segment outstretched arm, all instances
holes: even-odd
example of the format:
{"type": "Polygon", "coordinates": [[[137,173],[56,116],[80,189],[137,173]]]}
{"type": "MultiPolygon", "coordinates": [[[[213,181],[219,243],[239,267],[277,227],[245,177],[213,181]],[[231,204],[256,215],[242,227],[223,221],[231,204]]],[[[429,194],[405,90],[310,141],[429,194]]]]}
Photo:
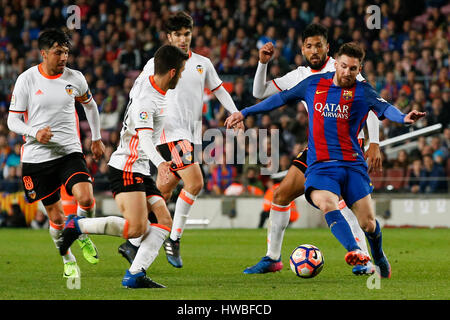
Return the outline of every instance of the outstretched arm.
{"type": "Polygon", "coordinates": [[[390,120],[396,122],[406,124],[412,124],[416,122],[418,120],[426,115],[426,112],[421,112],[414,110],[410,112],[407,114],[403,114],[400,110],[395,107],[391,105],[387,107],[384,113],[384,116],[390,120]]]}
{"type": "Polygon", "coordinates": [[[283,91],[276,94],[266,99],[261,102],[250,107],[245,108],[239,113],[232,114],[231,116],[226,119],[225,124],[228,128],[234,128],[235,125],[249,115],[261,113],[265,113],[269,112],[286,104],[293,101],[303,100],[309,83],[310,77],[300,82],[294,87],[288,90],[283,91]]]}
{"type": "Polygon", "coordinates": [[[399,109],[394,106],[381,97],[377,93],[370,84],[363,83],[365,90],[365,97],[369,105],[371,110],[375,113],[380,120],[387,118],[392,121],[399,123],[406,124],[412,124],[427,114],[424,112],[419,112],[414,110],[407,114],[402,113],[399,109]]]}
{"type": "Polygon", "coordinates": [[[232,128],[249,115],[261,113],[269,112],[285,104],[285,101],[282,99],[280,94],[276,94],[259,103],[252,106],[244,109],[240,112],[234,113],[226,119],[224,124],[228,128],[232,128]]]}
{"type": "MultiPolygon", "coordinates": [[[[235,104],[230,95],[223,86],[221,86],[216,90],[214,91],[214,95],[216,96],[219,101],[230,114],[239,113],[238,109],[236,108],[235,104]]],[[[241,122],[236,124],[236,129],[239,130],[244,130],[244,124],[241,122]]]]}

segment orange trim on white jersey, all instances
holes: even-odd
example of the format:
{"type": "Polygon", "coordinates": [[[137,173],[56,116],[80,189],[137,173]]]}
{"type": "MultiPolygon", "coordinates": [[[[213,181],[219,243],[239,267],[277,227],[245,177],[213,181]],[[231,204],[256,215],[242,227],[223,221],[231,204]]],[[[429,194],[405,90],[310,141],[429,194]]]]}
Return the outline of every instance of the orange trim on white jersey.
{"type": "Polygon", "coordinates": [[[272,80],[272,81],[275,86],[280,92],[283,91],[276,83],[275,80],[272,80]]]}
{"type": "Polygon", "coordinates": [[[160,137],[160,141],[162,144],[166,143],[165,131],[163,128],[162,133],[160,137]]]}
{"type": "Polygon", "coordinates": [[[82,143],[81,138],[80,130],[79,119],[78,115],[76,111],[76,109],[74,113],[75,113],[76,128],[80,143],[82,143]]]}
{"type": "Polygon", "coordinates": [[[150,82],[154,89],[158,91],[160,94],[165,95],[166,93],[166,91],[162,90],[156,83],[154,79],[154,75],[153,75],[149,76],[149,78],[150,82]]]}
{"type": "Polygon", "coordinates": [[[63,73],[62,73],[52,76],[45,73],[42,67],[42,63],[38,65],[38,69],[41,75],[46,78],[49,79],[56,79],[62,76],[63,73]]]}
{"type": "Polygon", "coordinates": [[[138,156],[138,146],[139,140],[137,134],[131,138],[129,145],[130,151],[130,155],[128,158],[124,167],[123,173],[124,185],[126,186],[132,184],[132,167],[135,161],[137,160],[138,156]]]}
{"type": "Polygon", "coordinates": [[[28,111],[21,111],[9,110],[9,112],[16,113],[25,113],[28,111]]]}
{"type": "Polygon", "coordinates": [[[222,86],[223,86],[223,81],[220,85],[210,91],[213,92],[217,90],[222,86]]]}

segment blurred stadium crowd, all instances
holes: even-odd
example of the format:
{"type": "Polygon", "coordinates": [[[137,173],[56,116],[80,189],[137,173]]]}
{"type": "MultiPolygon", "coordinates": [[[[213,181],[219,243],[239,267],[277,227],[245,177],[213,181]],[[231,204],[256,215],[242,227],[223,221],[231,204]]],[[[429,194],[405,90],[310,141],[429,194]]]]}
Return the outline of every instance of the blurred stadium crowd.
{"type": "MultiPolygon", "coordinates": [[[[81,0],[74,3],[79,6],[81,15],[81,29],[71,31],[73,45],[67,66],[82,71],[99,106],[103,138],[107,149],[105,158],[97,164],[89,153],[90,132],[81,106],[77,105],[81,123],[81,135],[88,165],[96,181],[95,190],[99,192],[110,190],[105,175],[109,156],[117,145],[123,114],[134,79],[159,46],[165,43],[164,21],[173,11],[186,10],[195,20],[191,48],[194,52],[209,57],[212,61],[239,110],[256,102],[251,93],[253,77],[258,63],[258,48],[270,40],[275,46],[274,57],[270,63],[268,79],[279,77],[305,63],[301,53],[301,30],[312,21],[329,27],[330,56],[343,42],[356,41],[362,44],[367,51],[362,75],[373,85],[383,98],[399,107],[404,112],[414,109],[427,112],[428,116],[417,124],[416,129],[441,122],[443,129],[431,137],[421,138],[413,150],[399,152],[397,157],[390,159],[384,154],[385,175],[389,168],[401,175],[395,190],[419,193],[445,193],[449,189],[446,177],[450,177],[450,82],[449,78],[450,4],[440,0],[414,1],[414,5],[405,0],[378,1],[324,0],[305,1],[287,0],[238,0],[234,1],[216,0],[189,1],[163,0],[81,0]],[[365,23],[367,5],[377,4],[381,10],[381,29],[368,29],[365,23]]],[[[23,138],[8,130],[6,123],[12,88],[18,75],[28,68],[41,62],[37,44],[38,33],[48,27],[66,27],[67,7],[74,2],[66,0],[0,0],[0,191],[13,192],[20,190],[20,150],[23,138]]],[[[307,117],[303,104],[287,106],[266,115],[245,120],[247,128],[280,129],[280,171],[288,169],[292,158],[305,147],[307,136],[307,117]]],[[[270,182],[246,165],[224,165],[203,166],[205,181],[205,193],[223,194],[233,182],[253,186],[246,191],[252,194],[262,194],[270,182]]],[[[204,108],[203,129],[222,127],[227,114],[212,94],[208,92],[204,108]]],[[[414,129],[396,125],[384,120],[380,127],[380,140],[394,137],[414,129]]],[[[375,186],[379,192],[387,189],[382,178],[375,186]]]]}

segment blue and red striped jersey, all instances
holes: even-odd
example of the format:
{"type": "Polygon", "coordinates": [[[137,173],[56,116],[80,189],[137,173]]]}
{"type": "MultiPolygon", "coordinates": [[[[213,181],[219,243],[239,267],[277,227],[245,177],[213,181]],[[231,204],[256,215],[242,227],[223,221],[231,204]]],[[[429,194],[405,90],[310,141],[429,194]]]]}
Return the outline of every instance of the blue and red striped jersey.
{"type": "Polygon", "coordinates": [[[309,115],[308,155],[307,160],[309,167],[317,162],[336,160],[344,161],[365,162],[363,151],[358,142],[357,136],[364,126],[369,110],[373,110],[380,120],[384,118],[384,112],[391,105],[379,96],[373,88],[367,82],[357,81],[353,87],[343,88],[333,84],[333,78],[335,71],[323,74],[310,76],[291,89],[279,93],[280,97],[285,104],[296,101],[302,100],[306,102],[309,115]]]}

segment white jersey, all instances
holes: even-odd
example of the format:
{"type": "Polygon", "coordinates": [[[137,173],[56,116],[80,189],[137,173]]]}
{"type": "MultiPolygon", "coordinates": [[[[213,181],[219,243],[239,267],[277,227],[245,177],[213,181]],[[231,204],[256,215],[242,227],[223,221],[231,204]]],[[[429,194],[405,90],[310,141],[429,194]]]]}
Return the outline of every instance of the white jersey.
{"type": "MultiPolygon", "coordinates": [[[[186,62],[184,71],[175,89],[168,90],[166,96],[168,106],[165,125],[158,145],[173,141],[186,139],[195,144],[201,144],[202,140],[201,134],[202,124],[202,115],[204,100],[204,91],[206,87],[213,92],[220,87],[222,83],[213,65],[209,59],[201,55],[189,52],[189,58],[186,62]]],[[[150,75],[154,74],[154,60],[153,58],[148,61],[139,77],[144,79],[150,75]]],[[[130,93],[130,99],[134,93],[133,88],[130,93]]]]}
{"type": "Polygon", "coordinates": [[[113,167],[119,170],[130,173],[138,173],[149,176],[150,172],[149,158],[139,145],[138,130],[153,130],[152,140],[155,146],[161,135],[166,111],[166,92],[160,89],[155,83],[152,76],[138,78],[130,92],[130,101],[127,107],[124,118],[123,125],[120,135],[120,142],[118,148],[112,155],[108,164],[113,167]]]}
{"type": "MultiPolygon", "coordinates": [[[[300,66],[281,77],[272,80],[277,89],[281,91],[288,90],[296,86],[300,82],[306,78],[314,74],[318,74],[336,71],[335,66],[335,60],[331,57],[327,57],[327,60],[321,69],[317,70],[312,69],[308,66],[309,67],[300,66]]],[[[362,129],[358,135],[358,139],[364,139],[364,132],[362,129]]],[[[358,73],[357,78],[358,81],[364,81],[365,79],[358,73]]],[[[304,109],[308,110],[307,108],[304,109]]]]}
{"type": "Polygon", "coordinates": [[[51,140],[46,144],[39,143],[34,137],[28,136],[22,150],[22,163],[40,163],[56,159],[75,152],[82,152],[78,118],[75,106],[75,100],[85,104],[90,102],[92,97],[85,79],[81,72],[66,67],[61,75],[53,76],[46,75],[40,65],[30,68],[21,74],[16,81],[10,105],[10,112],[23,114],[25,123],[32,128],[39,129],[49,126],[53,134],[51,140]]]}

